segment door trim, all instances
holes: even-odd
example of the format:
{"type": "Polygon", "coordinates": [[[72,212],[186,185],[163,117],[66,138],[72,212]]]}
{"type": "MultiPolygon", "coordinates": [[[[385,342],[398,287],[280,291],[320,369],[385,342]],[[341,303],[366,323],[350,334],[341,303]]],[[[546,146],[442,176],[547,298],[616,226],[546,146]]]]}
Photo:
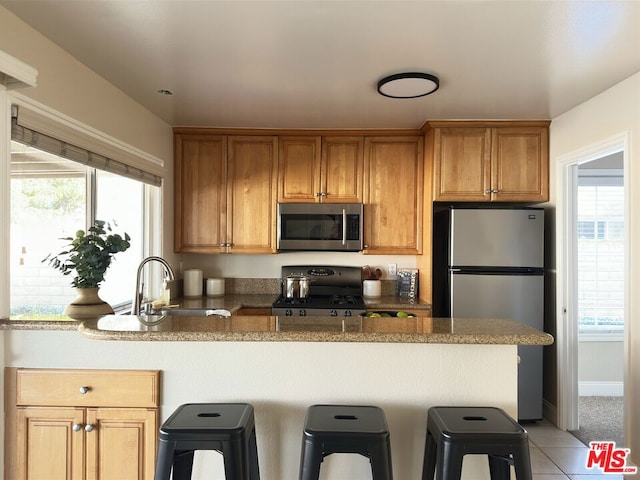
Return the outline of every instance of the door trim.
{"type": "MultiPolygon", "coordinates": [[[[567,430],[578,429],[578,339],[576,281],[575,275],[569,274],[576,271],[575,243],[577,239],[575,229],[571,227],[575,222],[577,211],[575,201],[577,186],[577,168],[579,164],[594,160],[613,153],[623,151],[625,226],[629,223],[629,193],[628,176],[629,132],[626,131],[559,157],[556,162],[557,185],[558,191],[556,207],[556,265],[557,271],[556,300],[557,391],[557,427],[567,430]]],[[[630,359],[628,321],[629,313],[629,275],[628,262],[625,262],[625,297],[624,304],[625,326],[624,333],[625,353],[624,378],[626,383],[630,359]]],[[[629,256],[629,230],[627,226],[625,230],[625,258],[629,256]]],[[[629,406],[624,402],[625,417],[629,406]]]]}

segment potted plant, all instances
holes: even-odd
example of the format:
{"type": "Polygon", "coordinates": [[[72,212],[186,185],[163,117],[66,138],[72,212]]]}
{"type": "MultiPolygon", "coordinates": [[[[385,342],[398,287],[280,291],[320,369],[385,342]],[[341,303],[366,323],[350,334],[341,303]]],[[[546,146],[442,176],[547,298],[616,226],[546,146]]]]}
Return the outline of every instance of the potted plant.
{"type": "Polygon", "coordinates": [[[74,237],[61,238],[70,242],[61,252],[56,255],[49,254],[43,261],[67,275],[75,274],[71,283],[79,296],[67,307],[63,313],[75,319],[93,318],[102,315],[115,313],[110,305],[99,298],[98,291],[107,270],[116,253],[126,251],[130,246],[130,237],[125,231],[124,236],[113,233],[111,225],[101,220],[96,220],[93,225],[86,231],[78,230],[74,237]]]}

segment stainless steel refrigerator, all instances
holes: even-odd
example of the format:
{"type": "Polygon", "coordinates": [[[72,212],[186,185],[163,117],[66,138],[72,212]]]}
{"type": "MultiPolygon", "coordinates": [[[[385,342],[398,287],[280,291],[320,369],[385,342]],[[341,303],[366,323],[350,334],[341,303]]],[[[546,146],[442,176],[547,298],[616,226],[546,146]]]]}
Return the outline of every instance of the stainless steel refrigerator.
{"type": "MultiPolygon", "coordinates": [[[[539,208],[505,207],[488,208],[475,206],[457,207],[435,207],[434,214],[434,269],[433,276],[434,288],[433,315],[444,317],[493,318],[510,318],[543,331],[544,290],[544,210],[539,208]]],[[[518,372],[518,420],[542,420],[542,381],[543,357],[542,346],[518,346],[520,361],[518,372]]]]}

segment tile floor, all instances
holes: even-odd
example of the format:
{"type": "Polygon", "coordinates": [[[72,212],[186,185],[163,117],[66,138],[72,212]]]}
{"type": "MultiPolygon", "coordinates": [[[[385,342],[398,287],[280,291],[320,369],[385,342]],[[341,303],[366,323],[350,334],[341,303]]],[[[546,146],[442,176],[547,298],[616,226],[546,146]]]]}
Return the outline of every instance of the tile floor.
{"type": "Polygon", "coordinates": [[[529,434],[533,480],[623,480],[622,475],[610,474],[603,474],[598,470],[586,469],[586,461],[588,449],[582,442],[568,432],[560,430],[545,419],[541,422],[522,424],[529,434]]]}

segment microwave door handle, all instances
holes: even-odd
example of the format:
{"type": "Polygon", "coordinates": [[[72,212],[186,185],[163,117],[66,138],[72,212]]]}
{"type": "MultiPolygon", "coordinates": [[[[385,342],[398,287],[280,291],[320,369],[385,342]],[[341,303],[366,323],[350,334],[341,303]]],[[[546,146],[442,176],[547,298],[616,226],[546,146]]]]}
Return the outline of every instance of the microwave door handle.
{"type": "Polygon", "coordinates": [[[343,208],[342,211],[343,218],[342,233],[342,245],[346,245],[347,235],[347,216],[346,209],[343,208]]]}

